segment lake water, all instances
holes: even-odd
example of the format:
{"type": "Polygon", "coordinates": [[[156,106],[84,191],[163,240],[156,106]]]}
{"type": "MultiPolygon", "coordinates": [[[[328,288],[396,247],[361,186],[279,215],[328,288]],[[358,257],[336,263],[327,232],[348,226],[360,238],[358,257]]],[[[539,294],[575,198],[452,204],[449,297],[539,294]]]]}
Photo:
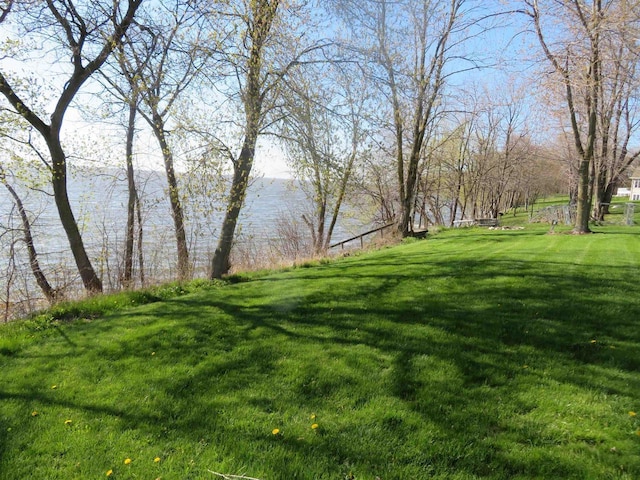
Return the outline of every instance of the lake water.
{"type": "MultiPolygon", "coordinates": [[[[121,260],[126,222],[126,183],[122,173],[109,172],[97,173],[73,175],[69,182],[70,201],[94,266],[101,274],[106,288],[117,288],[119,264],[121,260]]],[[[292,180],[260,178],[253,181],[239,223],[236,256],[240,255],[244,263],[278,256],[282,220],[302,225],[301,215],[309,210],[309,203],[303,191],[292,180]]],[[[164,280],[172,277],[175,269],[175,240],[169,204],[166,195],[166,180],[161,172],[144,172],[138,180],[143,214],[145,269],[147,278],[154,281],[164,280]]],[[[40,192],[20,190],[20,194],[33,219],[33,233],[40,260],[51,283],[56,287],[79,288],[79,283],[64,231],[61,226],[52,197],[40,192]]],[[[186,203],[187,221],[187,234],[195,275],[201,277],[206,276],[212,254],[217,244],[217,235],[222,223],[224,203],[211,197],[195,194],[196,201],[186,203]]],[[[28,260],[18,234],[5,233],[0,239],[0,299],[5,301],[7,284],[11,282],[13,301],[19,297],[40,296],[29,271],[28,260]],[[10,262],[12,242],[15,247],[15,267],[10,262]]],[[[341,219],[332,238],[335,243],[367,230],[371,225],[352,215],[341,219]]],[[[10,215],[13,204],[6,189],[0,188],[0,233],[6,232],[6,226],[20,227],[18,217],[10,215]]],[[[303,225],[298,232],[308,238],[308,231],[303,225]]]]}

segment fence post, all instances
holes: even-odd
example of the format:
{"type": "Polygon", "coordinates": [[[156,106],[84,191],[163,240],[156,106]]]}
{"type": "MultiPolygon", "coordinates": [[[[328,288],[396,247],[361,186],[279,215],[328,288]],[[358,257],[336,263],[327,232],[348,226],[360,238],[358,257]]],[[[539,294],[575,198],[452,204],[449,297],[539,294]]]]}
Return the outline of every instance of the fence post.
{"type": "Polygon", "coordinates": [[[634,220],[635,204],[633,203],[626,203],[625,208],[625,224],[629,226],[630,226],[634,225],[634,220]]]}

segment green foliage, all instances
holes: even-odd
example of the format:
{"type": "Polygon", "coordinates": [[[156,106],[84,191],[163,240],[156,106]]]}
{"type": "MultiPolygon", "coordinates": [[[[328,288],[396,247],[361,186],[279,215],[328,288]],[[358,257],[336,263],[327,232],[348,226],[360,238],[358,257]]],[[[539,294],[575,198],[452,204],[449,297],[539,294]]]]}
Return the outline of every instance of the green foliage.
{"type": "Polygon", "coordinates": [[[144,478],[212,479],[215,472],[265,479],[527,479],[531,478],[632,479],[640,477],[640,421],[637,416],[640,360],[640,298],[633,294],[640,280],[639,227],[601,226],[595,235],[546,234],[548,226],[536,224],[523,230],[449,229],[422,241],[313,266],[251,277],[211,289],[210,285],[165,287],[142,300],[176,296],[122,310],[105,308],[105,316],[93,317],[98,308],[80,307],[73,314],[84,320],[51,323],[46,331],[22,330],[16,323],[0,330],[0,471],[3,479],[144,478]]]}

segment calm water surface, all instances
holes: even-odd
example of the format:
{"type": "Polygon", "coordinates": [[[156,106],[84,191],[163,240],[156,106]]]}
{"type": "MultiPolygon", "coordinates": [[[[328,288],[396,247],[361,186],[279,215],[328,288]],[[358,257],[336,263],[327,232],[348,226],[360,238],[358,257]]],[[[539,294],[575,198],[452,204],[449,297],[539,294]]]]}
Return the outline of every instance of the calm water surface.
{"type": "MultiPolygon", "coordinates": [[[[122,252],[126,222],[126,183],[122,175],[117,180],[112,173],[76,175],[69,182],[70,200],[86,246],[95,268],[102,273],[106,286],[117,284],[117,266],[122,252]]],[[[278,234],[277,224],[284,218],[300,220],[302,214],[309,211],[309,203],[303,191],[290,180],[260,178],[252,183],[239,223],[238,245],[254,252],[272,245],[278,234]]],[[[142,201],[145,261],[148,278],[171,277],[175,266],[175,240],[170,208],[166,195],[166,180],[161,172],[144,172],[137,181],[142,201]]],[[[39,257],[52,283],[58,285],[78,283],[73,261],[52,197],[40,192],[21,190],[20,194],[32,217],[34,238],[39,257]]],[[[217,235],[222,223],[224,202],[201,196],[196,202],[186,202],[188,241],[197,276],[204,276],[217,242],[217,235]]],[[[9,262],[12,241],[15,245],[16,271],[22,272],[20,282],[31,282],[26,255],[20,241],[14,242],[21,234],[5,234],[0,239],[0,299],[4,299],[7,282],[12,271],[9,262]]],[[[341,220],[333,236],[333,241],[339,241],[366,230],[369,226],[352,217],[341,220]]],[[[7,191],[3,187],[0,191],[0,227],[19,226],[17,218],[9,216],[13,205],[7,191]]],[[[30,288],[37,295],[34,287],[25,285],[24,289],[30,288]]],[[[12,280],[15,290],[16,276],[12,280]]]]}

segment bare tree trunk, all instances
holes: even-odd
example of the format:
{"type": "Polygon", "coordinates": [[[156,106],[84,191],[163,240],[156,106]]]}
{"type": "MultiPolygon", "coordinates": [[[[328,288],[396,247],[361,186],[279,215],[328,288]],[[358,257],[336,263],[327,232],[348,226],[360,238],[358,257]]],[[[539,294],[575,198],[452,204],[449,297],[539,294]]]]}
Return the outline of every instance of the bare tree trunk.
{"type": "Polygon", "coordinates": [[[257,140],[263,119],[262,107],[266,92],[262,90],[263,85],[261,76],[264,63],[264,47],[278,10],[279,0],[257,0],[250,2],[250,9],[254,19],[247,32],[249,47],[246,75],[246,84],[243,90],[243,101],[245,112],[245,125],[243,145],[239,156],[234,163],[234,174],[227,207],[218,244],[212,260],[211,279],[219,279],[230,270],[230,257],[237,223],[240,212],[245,200],[254,158],[257,140]]]}
{"type": "Polygon", "coordinates": [[[314,205],[316,209],[316,226],[317,230],[313,237],[313,254],[318,255],[322,252],[327,208],[327,192],[323,180],[320,175],[319,166],[320,161],[315,160],[315,180],[314,178],[315,194],[314,205]]]}
{"type": "Polygon", "coordinates": [[[187,245],[183,209],[180,198],[178,185],[174,167],[173,154],[165,136],[164,122],[161,116],[154,112],[153,118],[154,128],[154,132],[162,150],[166,176],[169,190],[169,196],[175,232],[177,252],[177,267],[178,279],[182,281],[190,279],[190,269],[188,247],[187,245]]]}
{"type": "MultiPolygon", "coordinates": [[[[353,152],[349,160],[346,168],[342,176],[337,198],[334,207],[332,216],[329,227],[327,231],[323,247],[323,251],[327,251],[330,245],[331,240],[344,199],[346,192],[347,186],[351,177],[353,167],[356,157],[356,153],[353,152]]],[[[353,147],[355,151],[357,142],[355,140],[353,140],[353,147]]]]}
{"type": "Polygon", "coordinates": [[[48,138],[47,141],[52,159],[52,183],[56,205],[61,223],[64,229],[69,242],[71,251],[84,286],[89,293],[97,293],[102,292],[102,282],[96,273],[88,256],[74,215],[69,202],[67,186],[67,176],[66,159],[59,140],[48,138]]]}
{"type": "Polygon", "coordinates": [[[323,240],[325,237],[325,224],[327,212],[327,199],[325,194],[320,202],[319,207],[317,214],[317,232],[316,239],[314,243],[314,254],[319,255],[323,252],[323,240]]]}
{"type": "Polygon", "coordinates": [[[211,279],[217,279],[222,278],[230,269],[230,256],[234,238],[238,218],[245,199],[254,157],[257,138],[257,123],[249,131],[245,137],[244,145],[239,157],[234,165],[234,174],[228,203],[222,227],[220,238],[212,262],[212,266],[211,279]]]}
{"type": "Polygon", "coordinates": [[[573,232],[579,234],[590,233],[591,231],[589,227],[590,209],[589,194],[590,184],[589,180],[590,174],[590,159],[581,159],[578,172],[579,174],[579,179],[577,195],[577,206],[576,219],[573,232]]]}
{"type": "Polygon", "coordinates": [[[138,196],[136,199],[136,212],[138,228],[138,261],[139,275],[142,288],[145,286],[144,257],[143,244],[143,236],[142,215],[141,208],[140,199],[138,196]]]}
{"type": "Polygon", "coordinates": [[[5,295],[4,306],[3,319],[4,323],[8,323],[12,305],[11,298],[11,288],[12,286],[16,268],[15,267],[15,241],[12,241],[10,245],[9,260],[5,274],[6,281],[5,286],[5,295]]]}
{"type": "Polygon", "coordinates": [[[22,201],[17,193],[10,184],[6,182],[4,173],[0,166],[0,180],[13,198],[18,210],[21,220],[23,228],[23,238],[28,252],[30,268],[39,287],[49,302],[52,303],[57,299],[57,291],[51,286],[41,268],[39,263],[37,251],[35,247],[31,230],[31,225],[22,201]]]}
{"type": "Polygon", "coordinates": [[[133,145],[135,130],[135,121],[137,110],[137,96],[134,96],[129,103],[129,112],[126,141],[126,166],[128,189],[127,216],[124,262],[124,270],[122,274],[122,284],[124,288],[130,288],[132,284],[133,268],[133,259],[135,228],[135,212],[137,200],[137,193],[135,179],[135,174],[133,164],[133,145]]]}

